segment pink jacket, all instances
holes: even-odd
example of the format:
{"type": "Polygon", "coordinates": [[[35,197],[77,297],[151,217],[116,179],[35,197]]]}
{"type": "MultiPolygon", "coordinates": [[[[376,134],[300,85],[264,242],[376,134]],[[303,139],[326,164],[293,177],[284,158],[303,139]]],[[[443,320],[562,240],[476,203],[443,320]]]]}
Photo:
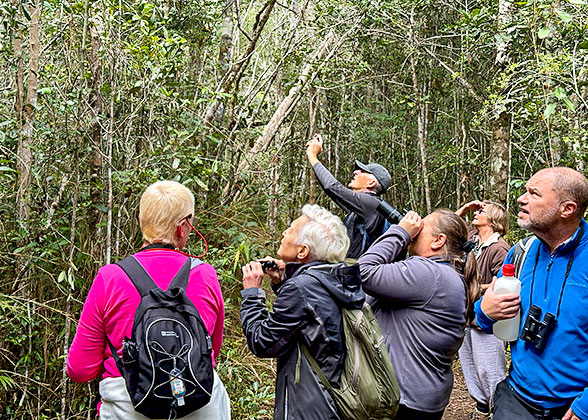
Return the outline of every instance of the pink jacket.
{"type": "MultiPolygon", "coordinates": [[[[122,376],[117,368],[106,340],[107,334],[120,356],[123,336],[131,337],[134,316],[141,299],[139,294],[130,280],[121,268],[114,263],[101,268],[95,278],[84,305],[77,330],[67,357],[67,373],[74,382],[87,382],[102,374],[103,378],[122,376]]],[[[213,267],[207,264],[201,264],[190,271],[187,295],[196,307],[213,341],[213,365],[222,345],[224,318],[224,303],[217,275],[213,267]]],[[[186,256],[169,249],[152,249],[140,252],[134,255],[158,286],[165,290],[186,260],[186,256]]]]}

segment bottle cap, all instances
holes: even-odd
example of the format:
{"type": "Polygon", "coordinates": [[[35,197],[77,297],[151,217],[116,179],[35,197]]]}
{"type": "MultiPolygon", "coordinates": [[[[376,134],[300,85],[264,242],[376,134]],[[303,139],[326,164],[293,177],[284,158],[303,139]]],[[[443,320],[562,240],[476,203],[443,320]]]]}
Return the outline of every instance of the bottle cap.
{"type": "Polygon", "coordinates": [[[505,264],[502,269],[502,272],[503,276],[507,276],[510,277],[514,276],[515,272],[515,268],[513,264],[505,264]]]}

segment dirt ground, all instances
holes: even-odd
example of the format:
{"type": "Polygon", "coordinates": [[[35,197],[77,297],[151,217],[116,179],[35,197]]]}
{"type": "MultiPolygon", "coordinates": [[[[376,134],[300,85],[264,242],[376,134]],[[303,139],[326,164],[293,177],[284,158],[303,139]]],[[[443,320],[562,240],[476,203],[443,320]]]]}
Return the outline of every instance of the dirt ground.
{"type": "Polygon", "coordinates": [[[469,395],[467,389],[462,373],[461,369],[458,363],[454,363],[454,384],[449,404],[446,409],[442,420],[468,420],[471,413],[475,409],[475,404],[469,395]]]}

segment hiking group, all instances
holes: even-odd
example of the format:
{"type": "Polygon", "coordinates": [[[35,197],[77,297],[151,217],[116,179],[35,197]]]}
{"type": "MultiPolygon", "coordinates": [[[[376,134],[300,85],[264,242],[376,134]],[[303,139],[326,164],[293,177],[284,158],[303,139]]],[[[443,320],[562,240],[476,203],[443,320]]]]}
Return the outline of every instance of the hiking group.
{"type": "MultiPolygon", "coordinates": [[[[423,217],[413,211],[391,215],[380,211],[381,196],[391,185],[391,176],[381,164],[356,162],[352,180],[347,187],[337,181],[318,159],[324,145],[319,135],[308,141],[305,152],[322,189],[347,215],[343,221],[322,207],[308,204],[283,233],[277,256],[249,262],[242,268],[241,323],[250,351],[258,357],[277,358],[274,418],[295,420],[360,419],[440,420],[449,401],[453,383],[452,364],[458,353],[469,392],[477,404],[471,418],[502,420],[521,419],[588,420],[588,264],[588,236],[583,216],[588,204],[588,182],[577,170],[561,167],[541,169],[528,180],[525,193],[518,198],[517,224],[534,235],[534,240],[510,248],[503,239],[510,219],[503,205],[487,201],[471,201],[455,212],[440,208],[423,217]],[[493,324],[520,314],[521,335],[510,343],[511,363],[506,375],[505,343],[492,335],[493,324]],[[522,286],[520,293],[497,294],[493,288],[505,264],[514,263],[522,286]],[[267,308],[263,279],[268,278],[275,296],[271,311],[267,308]],[[470,227],[463,219],[470,210],[474,212],[470,227]]],[[[117,263],[100,268],[89,291],[67,359],[67,374],[78,383],[101,377],[99,414],[102,419],[231,419],[229,397],[214,367],[222,345],[225,308],[218,277],[212,266],[181,252],[188,240],[196,208],[192,192],[175,181],[161,181],[149,186],[140,198],[139,219],[144,243],[139,251],[117,263]]]]}

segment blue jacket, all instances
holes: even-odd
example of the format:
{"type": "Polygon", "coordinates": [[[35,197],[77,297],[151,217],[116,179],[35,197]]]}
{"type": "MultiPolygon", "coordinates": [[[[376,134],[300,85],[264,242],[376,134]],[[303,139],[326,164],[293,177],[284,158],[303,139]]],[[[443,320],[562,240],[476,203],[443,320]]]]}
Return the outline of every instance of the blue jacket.
{"type": "MultiPolygon", "coordinates": [[[[523,398],[546,409],[564,405],[573,399],[572,411],[583,420],[588,420],[588,225],[583,219],[580,226],[569,240],[562,244],[550,255],[549,249],[541,240],[535,240],[528,253],[521,272],[520,279],[522,283],[521,296],[521,329],[524,324],[531,304],[538,305],[542,310],[542,318],[548,311],[556,316],[561,292],[563,287],[560,310],[555,326],[552,330],[542,351],[536,350],[534,346],[520,339],[511,344],[512,358],[512,367],[507,379],[512,388],[523,398]],[[572,263],[567,282],[563,284],[568,265],[572,257],[572,263]],[[531,303],[530,301],[533,276],[535,276],[531,303]]],[[[493,320],[481,311],[480,300],[475,303],[476,323],[487,333],[492,333],[493,320]]],[[[513,251],[511,248],[504,263],[510,263],[513,251]]]]}

